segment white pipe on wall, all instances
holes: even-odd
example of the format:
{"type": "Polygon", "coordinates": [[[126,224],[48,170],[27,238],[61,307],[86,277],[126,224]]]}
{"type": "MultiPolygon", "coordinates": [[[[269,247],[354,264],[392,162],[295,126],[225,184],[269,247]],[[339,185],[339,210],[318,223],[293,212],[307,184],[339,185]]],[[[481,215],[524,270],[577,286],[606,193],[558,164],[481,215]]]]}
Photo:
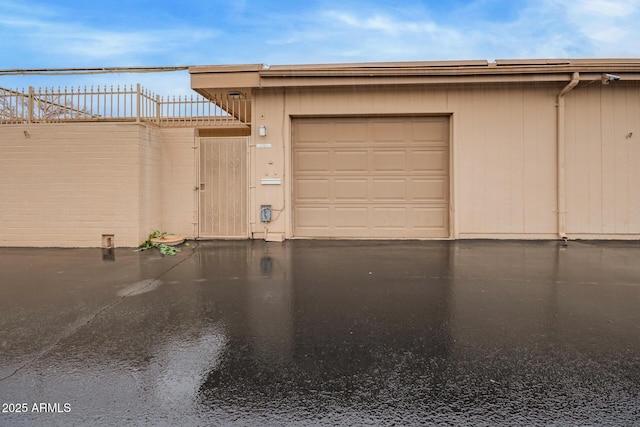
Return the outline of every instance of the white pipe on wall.
{"type": "Polygon", "coordinates": [[[567,239],[566,230],[566,186],[565,163],[566,156],[565,149],[566,144],[565,137],[565,103],[564,98],[566,94],[578,85],[580,77],[579,72],[574,72],[571,80],[561,91],[557,97],[557,223],[557,232],[560,239],[567,239]]]}

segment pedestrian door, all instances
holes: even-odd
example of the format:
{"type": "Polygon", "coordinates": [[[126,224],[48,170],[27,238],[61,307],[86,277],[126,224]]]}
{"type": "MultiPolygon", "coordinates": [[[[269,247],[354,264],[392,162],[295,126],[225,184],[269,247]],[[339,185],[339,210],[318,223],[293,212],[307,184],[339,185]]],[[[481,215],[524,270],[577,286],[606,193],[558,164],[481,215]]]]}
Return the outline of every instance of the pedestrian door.
{"type": "Polygon", "coordinates": [[[199,187],[199,238],[247,239],[249,234],[248,219],[248,138],[244,137],[232,138],[200,138],[199,187]]]}

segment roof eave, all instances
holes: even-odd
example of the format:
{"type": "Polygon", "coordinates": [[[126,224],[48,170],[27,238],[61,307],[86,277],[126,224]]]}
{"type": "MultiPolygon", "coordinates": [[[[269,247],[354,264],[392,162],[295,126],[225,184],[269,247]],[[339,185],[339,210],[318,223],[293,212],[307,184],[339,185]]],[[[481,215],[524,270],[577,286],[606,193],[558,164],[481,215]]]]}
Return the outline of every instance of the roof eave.
{"type": "Polygon", "coordinates": [[[481,61],[397,62],[287,65],[269,66],[259,64],[190,67],[192,88],[200,92],[220,88],[296,87],[332,85],[337,86],[354,85],[449,84],[489,83],[560,82],[570,81],[574,72],[581,72],[581,80],[599,80],[601,73],[622,74],[622,80],[640,81],[640,59],[545,59],[481,61]]]}

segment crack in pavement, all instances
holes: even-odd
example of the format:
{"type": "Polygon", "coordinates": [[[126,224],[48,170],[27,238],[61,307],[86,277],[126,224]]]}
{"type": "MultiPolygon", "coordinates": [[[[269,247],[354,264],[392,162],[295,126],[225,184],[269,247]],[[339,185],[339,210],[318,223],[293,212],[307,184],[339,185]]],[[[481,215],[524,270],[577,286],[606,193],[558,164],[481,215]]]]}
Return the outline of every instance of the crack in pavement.
{"type": "Polygon", "coordinates": [[[115,300],[96,311],[93,315],[85,316],[84,319],[89,318],[85,320],[75,323],[79,323],[76,327],[71,327],[69,332],[63,335],[54,343],[42,351],[33,358],[22,364],[11,373],[5,376],[0,378],[0,382],[6,381],[21,371],[44,357],[51,352],[64,340],[74,335],[82,328],[93,322],[98,316],[119,304],[132,294],[137,295],[160,280],[164,276],[177,267],[195,255],[195,251],[198,246],[197,245],[193,247],[191,254],[173,265],[156,277],[152,279],[142,288],[132,290],[126,294],[121,296],[115,300]]]}

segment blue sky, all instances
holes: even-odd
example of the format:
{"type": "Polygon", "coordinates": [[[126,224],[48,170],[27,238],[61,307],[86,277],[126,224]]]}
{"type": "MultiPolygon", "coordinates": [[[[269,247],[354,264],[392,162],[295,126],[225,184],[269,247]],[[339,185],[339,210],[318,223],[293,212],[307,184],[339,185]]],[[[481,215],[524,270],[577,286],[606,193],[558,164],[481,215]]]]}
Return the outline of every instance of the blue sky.
{"type": "MultiPolygon", "coordinates": [[[[105,0],[101,1],[79,0],[0,0],[0,36],[3,41],[0,57],[0,69],[230,64],[262,63],[273,64],[474,59],[640,57],[640,0],[454,0],[426,1],[306,0],[302,1],[230,0],[105,0]]],[[[35,86],[139,83],[163,95],[189,93],[188,72],[156,74],[126,74],[70,77],[0,76],[0,87],[35,86]]]]}

